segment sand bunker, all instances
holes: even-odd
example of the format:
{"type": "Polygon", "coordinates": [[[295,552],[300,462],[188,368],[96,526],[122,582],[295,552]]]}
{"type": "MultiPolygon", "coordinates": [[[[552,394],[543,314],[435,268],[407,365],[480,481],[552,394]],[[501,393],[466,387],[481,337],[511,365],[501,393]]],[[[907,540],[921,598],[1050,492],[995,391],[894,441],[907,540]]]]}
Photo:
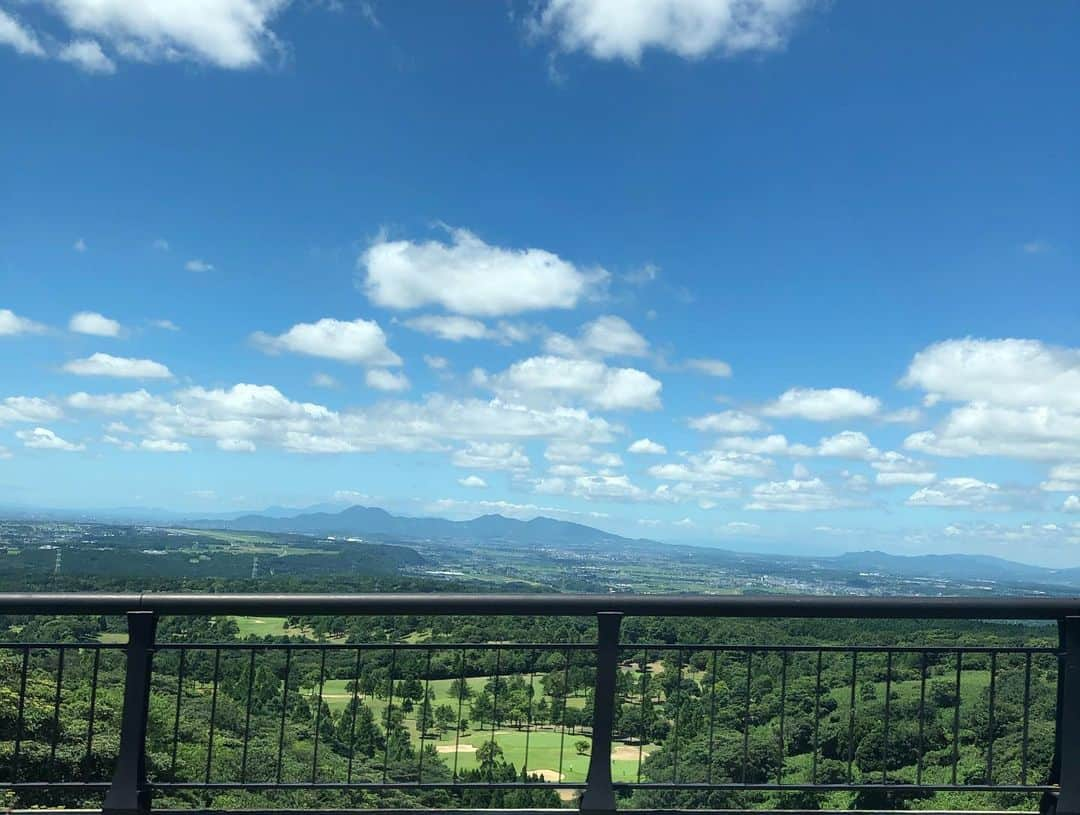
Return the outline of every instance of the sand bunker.
{"type": "MultiPolygon", "coordinates": [[[[636,761],[639,757],[639,747],[631,745],[619,745],[612,748],[612,758],[618,760],[631,760],[636,761]]],[[[648,756],[653,748],[647,747],[640,750],[640,754],[644,757],[648,756]]]]}
{"type": "Polygon", "coordinates": [[[553,782],[559,781],[563,779],[563,775],[557,771],[552,769],[531,769],[527,771],[531,775],[535,775],[541,777],[544,781],[553,782]]]}
{"type": "Polygon", "coordinates": [[[436,748],[437,752],[442,753],[474,753],[478,749],[474,746],[469,744],[451,745],[438,745],[436,748]]]}

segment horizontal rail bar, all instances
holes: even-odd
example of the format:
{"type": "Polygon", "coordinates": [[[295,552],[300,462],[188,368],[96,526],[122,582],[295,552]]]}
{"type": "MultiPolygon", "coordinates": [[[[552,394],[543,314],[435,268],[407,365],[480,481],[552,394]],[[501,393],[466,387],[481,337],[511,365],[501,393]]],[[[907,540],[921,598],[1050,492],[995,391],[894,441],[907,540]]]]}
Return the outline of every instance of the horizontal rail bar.
{"type": "Polygon", "coordinates": [[[590,616],[604,611],[639,616],[670,616],[804,618],[857,618],[1053,620],[1080,615],[1080,598],[975,598],[764,596],[509,594],[246,594],[227,593],[209,594],[141,592],[124,594],[96,593],[0,593],[0,613],[68,615],[87,614],[119,614],[139,610],[171,615],[232,614],[299,615],[484,615],[590,616]]]}
{"type": "MultiPolygon", "coordinates": [[[[585,789],[585,782],[498,782],[492,781],[470,782],[315,782],[150,782],[147,786],[156,791],[162,791],[183,789],[190,790],[401,790],[511,790],[534,789],[585,789]]],[[[1041,789],[1031,788],[1027,791],[1041,791],[1041,789]]]]}

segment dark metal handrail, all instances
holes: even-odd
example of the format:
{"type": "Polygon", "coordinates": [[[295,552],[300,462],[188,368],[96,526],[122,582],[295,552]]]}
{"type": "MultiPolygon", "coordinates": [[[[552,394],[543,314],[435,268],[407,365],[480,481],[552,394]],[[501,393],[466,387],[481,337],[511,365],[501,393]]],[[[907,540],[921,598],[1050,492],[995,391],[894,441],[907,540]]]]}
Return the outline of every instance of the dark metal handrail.
{"type": "MultiPolygon", "coordinates": [[[[896,793],[953,790],[1044,794],[1042,810],[1060,815],[1080,815],[1080,598],[865,598],[845,597],[487,594],[195,594],[146,592],[130,594],[0,594],[0,615],[127,615],[129,636],[128,644],[97,644],[90,647],[125,650],[127,658],[118,760],[111,784],[39,780],[0,782],[0,789],[106,789],[103,810],[111,815],[147,815],[154,790],[363,789],[521,789],[519,782],[460,782],[438,782],[362,781],[316,780],[313,769],[311,782],[211,781],[209,753],[205,781],[189,782],[172,778],[149,782],[145,763],[154,654],[179,651],[182,681],[184,652],[201,649],[214,651],[214,700],[217,693],[217,668],[223,649],[249,653],[253,670],[256,651],[321,651],[320,690],[328,652],[385,650],[427,652],[458,649],[467,650],[565,651],[568,670],[571,650],[591,652],[595,658],[591,744],[586,782],[558,782],[558,788],[581,789],[580,810],[595,813],[615,812],[617,792],[627,790],[742,791],[887,791],[896,793]],[[987,654],[995,665],[999,655],[1025,656],[1027,663],[1024,718],[1024,783],[995,785],[991,768],[987,783],[957,783],[954,763],[952,783],[907,783],[889,780],[883,770],[881,783],[852,779],[848,754],[848,783],[816,783],[802,784],[783,780],[783,689],[780,694],[781,773],[775,782],[748,782],[744,781],[711,782],[704,783],[678,780],[677,732],[673,782],[613,781],[611,748],[619,673],[629,651],[711,651],[714,671],[719,652],[745,658],[748,695],[752,654],[781,654],[785,683],[789,654],[818,653],[815,708],[815,763],[823,652],[852,655],[852,701],[855,693],[855,661],[858,654],[883,654],[889,659],[886,671],[885,746],[888,750],[889,685],[894,654],[922,654],[922,691],[925,696],[927,655],[956,655],[956,688],[960,687],[960,653],[987,654]],[[227,615],[380,615],[577,616],[597,619],[597,641],[580,643],[160,643],[155,640],[156,622],[161,615],[227,615]],[[620,621],[624,615],[732,618],[800,618],[1057,620],[1059,646],[964,646],[792,645],[739,643],[657,644],[620,642],[620,621]],[[1026,783],[1028,707],[1032,654],[1058,660],[1056,743],[1049,779],[1039,784],[1026,783]]],[[[84,647],[73,643],[19,643],[8,646],[23,650],[23,683],[30,648],[58,648],[62,665],[64,649],[84,647]]],[[[990,727],[993,731],[994,669],[990,670],[990,727]]],[[[958,702],[952,742],[955,747],[959,715],[958,702]]],[[[315,756],[317,762],[319,725],[316,720],[315,756]]],[[[180,716],[180,694],[177,690],[176,721],[180,716]]],[[[389,674],[392,700],[394,676],[392,665],[389,674]]],[[[57,675],[56,712],[61,701],[57,675]]],[[[993,735],[988,758],[993,761],[993,735]]],[[[211,710],[211,750],[214,718],[211,710]]]]}

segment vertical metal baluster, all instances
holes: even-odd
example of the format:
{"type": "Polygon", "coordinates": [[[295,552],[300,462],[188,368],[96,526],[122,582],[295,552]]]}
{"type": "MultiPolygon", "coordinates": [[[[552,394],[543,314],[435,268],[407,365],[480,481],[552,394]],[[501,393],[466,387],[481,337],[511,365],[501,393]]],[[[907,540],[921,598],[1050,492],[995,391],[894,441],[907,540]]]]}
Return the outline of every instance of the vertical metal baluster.
{"type": "Polygon", "coordinates": [[[711,678],[711,696],[709,726],[709,743],[708,756],[707,783],[711,785],[712,781],[713,773],[714,739],[716,707],[716,686],[717,674],[718,650],[714,648],[712,653],[713,659],[711,678]]]}
{"type": "Polygon", "coordinates": [[[641,783],[642,766],[644,757],[643,750],[647,734],[646,729],[646,714],[647,708],[646,704],[647,684],[647,663],[648,655],[647,649],[642,651],[641,666],[640,699],[640,734],[637,771],[637,783],[641,783]]]}
{"type": "Polygon", "coordinates": [[[673,736],[674,740],[673,771],[672,782],[678,784],[680,725],[681,717],[683,663],[684,651],[680,648],[677,652],[678,665],[675,692],[674,731],[673,736]]]}
{"type": "Polygon", "coordinates": [[[746,654],[746,676],[743,719],[743,739],[742,772],[741,784],[746,785],[748,777],[749,737],[751,696],[752,688],[752,652],[748,650],[746,654]]]}
{"type": "Polygon", "coordinates": [[[394,674],[396,665],[397,653],[397,648],[391,650],[391,661],[388,679],[388,702],[386,714],[384,762],[382,782],[386,784],[388,777],[391,732],[392,711],[393,705],[394,674]]]}
{"type": "Polygon", "coordinates": [[[570,657],[572,649],[568,647],[565,652],[563,695],[559,760],[559,764],[557,774],[560,780],[563,776],[563,769],[565,746],[566,722],[566,712],[568,704],[569,692],[569,679],[570,657]]]}
{"type": "Polygon", "coordinates": [[[455,738],[455,745],[452,780],[456,784],[458,780],[458,758],[460,754],[460,737],[462,726],[463,701],[466,687],[466,648],[461,648],[461,666],[459,678],[460,679],[458,701],[457,720],[455,738]]]}
{"type": "Polygon", "coordinates": [[[921,655],[920,678],[920,696],[918,712],[919,719],[918,726],[918,746],[917,763],[916,784],[921,786],[922,780],[925,746],[924,732],[925,728],[925,706],[928,662],[927,652],[923,651],[921,655]]]}
{"type": "Polygon", "coordinates": [[[29,646],[24,646],[21,668],[16,731],[16,736],[13,751],[13,757],[11,781],[18,781],[21,752],[21,745],[25,721],[24,716],[29,657],[30,650],[29,646]]]}
{"type": "Polygon", "coordinates": [[[988,719],[987,777],[986,784],[993,784],[993,761],[995,718],[995,702],[997,659],[997,651],[991,651],[989,694],[988,719]]]}
{"type": "Polygon", "coordinates": [[[352,713],[350,727],[349,756],[347,770],[347,779],[346,783],[351,784],[355,750],[355,732],[356,722],[359,704],[358,699],[362,661],[362,649],[358,647],[356,650],[356,658],[355,662],[352,701],[352,713]]]}
{"type": "Polygon", "coordinates": [[[177,754],[178,748],[178,735],[179,727],[185,663],[186,659],[186,649],[180,649],[179,653],[175,710],[174,721],[174,728],[170,772],[170,779],[176,781],[177,754]]]}
{"type": "Polygon", "coordinates": [[[785,735],[786,695],[787,685],[788,651],[784,650],[781,654],[781,684],[779,730],[779,761],[777,773],[777,784],[783,784],[783,779],[785,760],[785,745],[784,741],[785,735]]]}
{"type": "Polygon", "coordinates": [[[1027,651],[1025,657],[1024,699],[1023,704],[1023,716],[1021,762],[1021,785],[1027,785],[1028,769],[1028,754],[1029,734],[1032,655],[1031,651],[1027,651]]]}
{"type": "Polygon", "coordinates": [[[956,654],[955,699],[953,726],[953,756],[952,773],[951,777],[953,786],[957,784],[957,780],[959,756],[959,736],[961,683],[962,661],[962,652],[958,650],[956,654]]]}
{"type": "Polygon", "coordinates": [[[85,762],[89,768],[92,755],[92,750],[96,711],[96,702],[99,673],[99,667],[101,648],[95,646],[92,665],[91,688],[88,717],[86,755],[85,762]]]}
{"type": "Polygon", "coordinates": [[[816,784],[818,771],[819,733],[821,687],[823,653],[820,649],[817,653],[815,691],[813,739],[812,774],[811,783],[816,784]]]}
{"type": "Polygon", "coordinates": [[[248,749],[250,736],[250,723],[253,693],[253,685],[255,669],[255,649],[251,648],[250,653],[248,671],[248,681],[243,744],[242,749],[241,774],[241,783],[245,783],[247,779],[246,769],[247,767],[248,749]]]}
{"type": "Polygon", "coordinates": [[[57,749],[60,737],[60,722],[59,718],[66,648],[58,646],[58,654],[56,688],[54,700],[54,708],[51,732],[52,737],[49,764],[49,770],[50,776],[54,768],[57,749]]]}
{"type": "Polygon", "coordinates": [[[848,747],[847,766],[847,781],[850,785],[853,781],[854,741],[856,705],[857,661],[858,651],[852,650],[852,658],[850,692],[849,707],[848,747]]]}
{"type": "Polygon", "coordinates": [[[522,781],[527,777],[527,772],[530,744],[530,733],[533,714],[534,696],[534,687],[536,656],[536,652],[532,652],[529,664],[529,684],[527,714],[524,755],[522,769],[522,781]]]}
{"type": "Polygon", "coordinates": [[[292,647],[286,647],[281,709],[276,770],[276,783],[280,785],[282,778],[283,752],[286,718],[288,706],[288,688],[291,665],[292,647]]]}
{"type": "Polygon", "coordinates": [[[431,650],[426,650],[426,657],[424,694],[420,709],[419,738],[418,784],[423,782],[424,744],[425,735],[433,715],[433,709],[428,697],[430,685],[431,661],[431,650]]]}
{"type": "Polygon", "coordinates": [[[215,732],[215,722],[219,680],[220,674],[220,662],[221,648],[214,648],[215,654],[213,679],[209,727],[209,733],[205,772],[205,783],[209,785],[211,776],[213,744],[215,732]]]}
{"type": "MultiPolygon", "coordinates": [[[[498,718],[498,699],[501,670],[501,649],[496,647],[496,672],[493,693],[493,703],[490,744],[494,747],[496,744],[496,730],[498,718]]],[[[488,780],[490,784],[493,780],[494,761],[489,768],[488,780]]]]}
{"type": "Polygon", "coordinates": [[[893,653],[890,649],[887,653],[886,665],[885,696],[883,742],[882,747],[883,751],[882,770],[882,784],[887,783],[887,772],[889,756],[890,738],[891,688],[892,678],[893,653]]]}
{"type": "Polygon", "coordinates": [[[313,755],[311,777],[311,783],[315,785],[317,777],[318,757],[320,738],[325,677],[326,645],[319,648],[320,654],[320,665],[318,691],[316,701],[316,711],[313,755]]]}

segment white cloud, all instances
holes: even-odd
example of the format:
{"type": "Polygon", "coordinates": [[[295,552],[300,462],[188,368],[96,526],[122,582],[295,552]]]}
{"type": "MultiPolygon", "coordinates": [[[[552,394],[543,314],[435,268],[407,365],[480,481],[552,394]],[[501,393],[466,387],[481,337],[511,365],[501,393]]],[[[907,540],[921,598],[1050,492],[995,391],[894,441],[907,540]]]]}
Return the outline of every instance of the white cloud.
{"type": "Polygon", "coordinates": [[[142,62],[167,62],[190,61],[227,69],[251,68],[261,64],[281,47],[268,25],[288,6],[290,0],[201,0],[197,4],[177,3],[172,0],[49,0],[46,4],[74,33],[99,37],[124,58],[142,62]]]}
{"type": "Polygon", "coordinates": [[[24,446],[28,448],[69,452],[81,451],[85,449],[85,445],[72,443],[55,434],[52,430],[42,427],[37,427],[32,430],[17,431],[15,435],[23,442],[24,446]]]}
{"type": "Polygon", "coordinates": [[[915,485],[925,485],[933,482],[936,477],[935,473],[928,471],[927,464],[915,460],[895,451],[886,451],[870,464],[876,470],[875,481],[880,486],[915,485]]]}
{"type": "Polygon", "coordinates": [[[976,509],[987,510],[1002,510],[1008,508],[1002,499],[1001,488],[997,484],[966,477],[947,478],[922,488],[911,495],[906,502],[909,506],[976,509]]]}
{"type": "Polygon", "coordinates": [[[153,360],[118,357],[102,353],[96,353],[87,358],[72,360],[63,366],[63,371],[82,376],[103,376],[121,378],[163,379],[172,378],[172,374],[166,366],[153,360]]]}
{"type": "Polygon", "coordinates": [[[715,444],[716,448],[726,450],[764,455],[810,456],[814,454],[814,449],[804,444],[791,444],[783,434],[771,434],[764,437],[731,436],[718,438],[715,444]]]}
{"type": "MultiPolygon", "coordinates": [[[[79,391],[69,396],[66,401],[69,406],[82,410],[89,410],[101,413],[114,414],[130,413],[139,416],[169,413],[174,408],[167,400],[152,395],[144,389],[120,394],[91,394],[79,391]]],[[[126,430],[120,432],[131,432],[126,430]]]]}
{"type": "Polygon", "coordinates": [[[576,464],[553,464],[548,469],[548,475],[560,478],[572,478],[588,474],[586,470],[583,466],[576,464]]]}
{"type": "Polygon", "coordinates": [[[5,398],[0,404],[0,424],[11,423],[36,423],[53,421],[62,417],[62,412],[60,408],[47,400],[37,397],[14,396],[5,398]]]}
{"type": "Polygon", "coordinates": [[[598,474],[592,475],[579,476],[572,480],[571,492],[574,496],[588,500],[616,500],[633,501],[644,500],[648,498],[648,493],[644,490],[631,482],[628,476],[621,474],[598,474]]]}
{"type": "Polygon", "coordinates": [[[377,322],[359,319],[350,322],[325,318],[313,323],[300,323],[293,326],[286,332],[278,336],[269,335],[263,332],[255,332],[251,337],[252,342],[267,353],[290,352],[331,359],[349,363],[373,366],[393,366],[401,364],[401,358],[388,348],[386,335],[377,322]]]}
{"type": "Polygon", "coordinates": [[[603,452],[594,458],[593,462],[599,467],[609,470],[623,466],[623,460],[619,455],[613,452],[603,452]]]}
{"type": "Polygon", "coordinates": [[[902,424],[905,423],[915,423],[922,419],[922,411],[916,407],[908,407],[895,410],[880,416],[881,422],[902,424]]]}
{"type": "Polygon", "coordinates": [[[812,421],[829,421],[872,416],[879,412],[881,404],[878,399],[847,388],[814,389],[810,388],[792,388],[764,407],[761,412],[769,416],[791,418],[800,418],[812,421]]]}
{"type": "Polygon", "coordinates": [[[426,365],[431,369],[437,371],[446,370],[449,366],[449,360],[445,357],[433,355],[424,355],[423,358],[426,365]]]}
{"type": "Polygon", "coordinates": [[[545,341],[545,350],[552,354],[566,356],[595,356],[599,357],[614,356],[646,356],[649,352],[649,342],[623,318],[613,315],[604,315],[583,325],[576,340],[561,334],[552,334],[545,341]]]}
{"type": "Polygon", "coordinates": [[[1066,512],[1080,512],[1080,495],[1071,495],[1065,499],[1062,509],[1066,512]]]}
{"type": "Polygon", "coordinates": [[[1048,252],[1052,247],[1048,242],[1040,239],[1037,239],[1024,243],[1021,248],[1026,254],[1042,254],[1048,252]]]}
{"type": "Polygon", "coordinates": [[[382,368],[377,369],[369,369],[365,375],[365,381],[368,386],[381,391],[390,392],[400,392],[410,389],[410,381],[404,373],[394,372],[382,368]]]}
{"type": "Polygon", "coordinates": [[[201,259],[191,259],[186,262],[184,267],[188,272],[202,273],[209,272],[214,270],[214,265],[201,259]]]}
{"type": "Polygon", "coordinates": [[[903,443],[907,449],[934,455],[950,457],[985,456],[1001,456],[1036,459],[1061,459],[1080,458],[1080,411],[1070,412],[1047,406],[1036,406],[1023,408],[997,407],[984,403],[975,402],[954,408],[934,430],[917,432],[908,436],[903,443]]]}
{"type": "Polygon", "coordinates": [[[467,230],[453,229],[450,244],[434,241],[423,243],[377,239],[361,256],[357,264],[365,273],[363,288],[369,298],[378,305],[398,309],[411,309],[438,304],[454,313],[475,316],[495,316],[555,308],[572,308],[608,277],[603,270],[583,270],[547,251],[539,249],[512,250],[489,245],[467,230]]]}
{"type": "Polygon", "coordinates": [[[1046,406],[1060,410],[1080,411],[1080,349],[1050,346],[1036,340],[1014,339],[987,340],[968,338],[960,340],[950,340],[932,345],[915,355],[901,384],[907,387],[917,387],[951,401],[980,402],[998,406],[1015,407],[1046,406]]]}
{"type": "Polygon", "coordinates": [[[13,454],[4,446],[0,444],[0,460],[7,460],[13,458],[13,454]]]}
{"type": "Polygon", "coordinates": [[[312,377],[312,384],[318,387],[333,389],[339,387],[340,384],[336,378],[328,374],[320,372],[315,372],[312,377]]]}
{"type": "Polygon", "coordinates": [[[810,470],[801,462],[796,462],[792,468],[792,476],[797,480],[808,480],[811,476],[810,470]]]}
{"type": "Polygon", "coordinates": [[[717,531],[730,534],[752,534],[760,532],[761,528],[759,524],[739,521],[730,521],[717,531]]]}
{"type": "Polygon", "coordinates": [[[655,442],[648,438],[642,438],[635,441],[627,448],[628,452],[638,454],[663,455],[667,453],[667,448],[663,445],[655,442]]]}
{"type": "Polygon", "coordinates": [[[9,309],[0,309],[0,336],[10,336],[24,334],[35,334],[42,333],[46,330],[45,326],[32,320],[17,315],[9,309]]]}
{"type": "Polygon", "coordinates": [[[638,63],[644,51],[651,49],[668,51],[686,59],[698,59],[715,53],[730,57],[744,53],[773,51],[783,48],[799,13],[812,4],[807,0],[639,0],[629,3],[619,0],[545,0],[538,7],[531,24],[537,32],[552,37],[564,52],[582,51],[597,59],[638,63]]]}
{"type": "Polygon", "coordinates": [[[517,362],[504,372],[490,378],[489,384],[498,393],[514,400],[557,399],[574,399],[599,409],[655,410],[661,408],[660,393],[663,384],[643,371],[631,368],[613,368],[595,360],[540,356],[517,362]]]}
{"type": "Polygon", "coordinates": [[[827,457],[833,457],[871,461],[877,459],[881,454],[879,450],[871,445],[869,438],[863,433],[854,431],[843,431],[835,435],[821,439],[817,448],[817,455],[827,457]]]}
{"type": "Polygon", "coordinates": [[[850,505],[835,494],[831,488],[819,478],[804,479],[793,479],[782,481],[767,482],[754,487],[750,502],[745,506],[748,510],[771,511],[814,511],[841,508],[850,505]]]}
{"type": "Polygon", "coordinates": [[[83,311],[75,314],[71,317],[68,327],[71,332],[103,337],[119,337],[123,330],[120,323],[95,312],[83,311]]]}
{"type": "Polygon", "coordinates": [[[766,426],[760,419],[745,412],[734,410],[729,410],[721,412],[709,414],[689,420],[689,426],[693,429],[704,432],[731,433],[741,433],[754,432],[762,429],[766,426]]]}
{"type": "Polygon", "coordinates": [[[462,486],[469,488],[486,488],[488,483],[482,478],[475,475],[470,475],[465,477],[458,479],[458,483],[462,486]]]}
{"type": "Polygon", "coordinates": [[[719,377],[730,377],[732,373],[731,365],[721,360],[706,358],[697,358],[695,359],[689,359],[684,363],[687,368],[710,376],[719,377]]]}
{"type": "Polygon", "coordinates": [[[1048,480],[1039,485],[1043,491],[1057,492],[1080,492],[1080,461],[1069,463],[1065,463],[1054,466],[1049,471],[1048,480]]]}
{"type": "Polygon", "coordinates": [[[190,448],[187,443],[166,439],[143,439],[139,445],[140,449],[150,452],[161,453],[172,453],[189,452],[190,448]]]}
{"type": "Polygon", "coordinates": [[[464,469],[497,470],[511,471],[528,469],[530,465],[528,457],[520,446],[510,443],[470,442],[466,448],[456,450],[451,459],[454,466],[464,469]]]}
{"type": "MultiPolygon", "coordinates": [[[[78,39],[62,47],[55,56],[60,60],[74,65],[84,72],[96,74],[113,74],[116,70],[116,65],[104,52],[97,41],[90,39],[78,39]]],[[[85,243],[81,250],[76,243],[76,250],[85,251],[85,243]]]]}
{"type": "Polygon", "coordinates": [[[88,247],[84,239],[79,237],[74,243],[72,247],[74,251],[81,253],[87,251],[88,247]]]}
{"type": "Polygon", "coordinates": [[[164,330],[176,332],[180,330],[179,326],[171,320],[165,319],[158,319],[150,321],[151,326],[164,330]]]}
{"type": "Polygon", "coordinates": [[[152,242],[152,247],[156,250],[166,252],[170,251],[170,245],[168,241],[160,238],[156,239],[152,242]]]}
{"type": "Polygon", "coordinates": [[[23,24],[15,17],[2,9],[0,9],[0,45],[6,45],[11,47],[18,53],[25,56],[44,57],[46,53],[38,38],[34,32],[23,24]]]}
{"type": "Polygon", "coordinates": [[[549,444],[546,449],[544,455],[548,461],[560,463],[577,463],[590,460],[595,456],[595,451],[590,445],[579,442],[562,440],[549,444]]]}
{"type": "Polygon", "coordinates": [[[673,526],[685,528],[692,528],[697,527],[695,523],[690,517],[685,517],[681,519],[673,522],[673,526]]]}
{"type": "Polygon", "coordinates": [[[772,461],[757,455],[733,452],[709,451],[698,454],[683,454],[684,463],[671,463],[655,465],[649,468],[648,473],[657,479],[692,482],[712,482],[744,477],[766,477],[772,469],[772,461]]]}

